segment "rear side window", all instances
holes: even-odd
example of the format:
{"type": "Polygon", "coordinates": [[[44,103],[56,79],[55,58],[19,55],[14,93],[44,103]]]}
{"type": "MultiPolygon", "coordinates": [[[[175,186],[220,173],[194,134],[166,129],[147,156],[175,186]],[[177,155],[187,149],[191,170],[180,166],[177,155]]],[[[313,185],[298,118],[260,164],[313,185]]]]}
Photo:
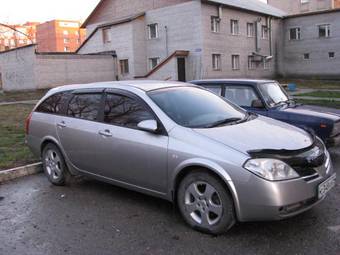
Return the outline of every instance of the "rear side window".
{"type": "Polygon", "coordinates": [[[62,107],[66,102],[71,92],[63,92],[65,93],[61,93],[55,94],[49,97],[38,106],[36,110],[37,112],[53,114],[61,114],[62,108],[62,107]]]}
{"type": "Polygon", "coordinates": [[[253,88],[245,86],[227,86],[225,92],[225,98],[229,100],[237,105],[247,107],[251,107],[253,101],[259,99],[255,92],[253,88]]]}
{"type": "Polygon", "coordinates": [[[138,100],[128,97],[121,95],[111,94],[107,94],[105,102],[104,115],[104,122],[110,124],[122,126],[130,128],[137,128],[137,124],[142,121],[147,120],[155,119],[152,113],[142,104],[138,100]]]}
{"type": "Polygon", "coordinates": [[[76,94],[71,100],[68,106],[67,112],[67,116],[88,120],[94,121],[97,120],[102,96],[100,93],[92,93],[90,94],[76,94]]]}

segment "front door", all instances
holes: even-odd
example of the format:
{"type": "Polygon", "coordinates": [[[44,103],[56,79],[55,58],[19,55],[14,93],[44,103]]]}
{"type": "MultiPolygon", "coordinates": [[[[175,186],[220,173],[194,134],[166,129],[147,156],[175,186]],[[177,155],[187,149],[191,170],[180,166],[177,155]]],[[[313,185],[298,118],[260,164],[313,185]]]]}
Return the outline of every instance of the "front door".
{"type": "Polygon", "coordinates": [[[138,129],[137,124],[144,120],[156,119],[154,114],[143,100],[133,95],[128,95],[113,91],[106,94],[103,117],[102,134],[100,145],[100,149],[101,153],[98,159],[100,163],[102,174],[110,179],[161,193],[167,192],[167,158],[168,136],[161,133],[157,134],[144,131],[138,129]]]}
{"type": "Polygon", "coordinates": [[[185,58],[177,58],[177,62],[178,76],[178,81],[186,82],[186,75],[185,62],[185,58]]]}

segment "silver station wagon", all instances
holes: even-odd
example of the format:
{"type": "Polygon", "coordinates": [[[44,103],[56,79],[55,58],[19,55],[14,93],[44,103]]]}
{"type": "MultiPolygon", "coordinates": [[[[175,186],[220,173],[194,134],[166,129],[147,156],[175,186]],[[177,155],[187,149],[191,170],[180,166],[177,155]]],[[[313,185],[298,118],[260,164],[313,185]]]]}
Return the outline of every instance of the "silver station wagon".
{"type": "Polygon", "coordinates": [[[220,234],[225,232],[237,222],[272,220],[283,219],[300,213],[309,209],[324,199],[327,193],[335,184],[335,175],[328,151],[320,139],[300,129],[272,119],[249,113],[201,87],[185,83],[157,81],[124,81],[64,86],[50,90],[40,101],[26,120],[27,143],[33,152],[42,158],[44,170],[50,182],[56,185],[64,185],[69,177],[81,174],[126,188],[173,201],[178,207],[185,221],[193,228],[211,234],[220,234]]]}

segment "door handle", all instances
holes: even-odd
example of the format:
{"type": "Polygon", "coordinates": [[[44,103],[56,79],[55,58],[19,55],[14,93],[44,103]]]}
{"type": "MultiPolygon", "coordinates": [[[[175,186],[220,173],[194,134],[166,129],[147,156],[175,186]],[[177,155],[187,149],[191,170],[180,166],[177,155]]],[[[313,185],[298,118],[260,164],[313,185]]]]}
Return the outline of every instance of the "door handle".
{"type": "Polygon", "coordinates": [[[57,124],[57,126],[61,128],[65,128],[66,127],[66,123],[63,121],[57,124]]]}
{"type": "Polygon", "coordinates": [[[98,133],[103,136],[106,137],[112,137],[112,133],[108,130],[101,130],[103,131],[99,131],[98,133]]]}

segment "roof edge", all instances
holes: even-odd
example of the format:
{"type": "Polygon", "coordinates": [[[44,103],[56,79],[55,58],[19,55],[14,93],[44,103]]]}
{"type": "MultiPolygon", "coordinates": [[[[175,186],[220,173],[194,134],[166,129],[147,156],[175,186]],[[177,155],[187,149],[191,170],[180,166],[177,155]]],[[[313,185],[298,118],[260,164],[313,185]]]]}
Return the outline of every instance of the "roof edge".
{"type": "Polygon", "coordinates": [[[302,13],[294,14],[285,16],[284,19],[291,18],[307,16],[317,15],[322,14],[331,13],[340,12],[340,8],[336,8],[334,9],[330,9],[317,11],[302,13]]]}
{"type": "Polygon", "coordinates": [[[145,12],[143,12],[127,17],[123,18],[119,20],[106,23],[101,24],[99,25],[92,31],[90,35],[88,35],[81,45],[78,48],[75,52],[78,53],[79,51],[92,37],[99,29],[113,26],[118,25],[129,22],[133,21],[145,15],[145,12]]]}

